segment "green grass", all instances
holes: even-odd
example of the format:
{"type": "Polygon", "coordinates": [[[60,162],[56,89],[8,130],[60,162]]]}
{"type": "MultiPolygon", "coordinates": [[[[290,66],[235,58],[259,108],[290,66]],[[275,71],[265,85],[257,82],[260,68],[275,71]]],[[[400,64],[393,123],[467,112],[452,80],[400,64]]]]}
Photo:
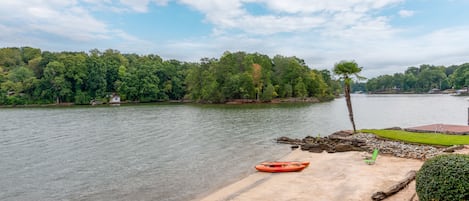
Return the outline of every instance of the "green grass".
{"type": "Polygon", "coordinates": [[[456,145],[460,145],[469,144],[469,136],[463,135],[451,135],[435,133],[423,133],[409,132],[401,130],[371,130],[365,129],[360,132],[367,133],[371,133],[376,135],[380,137],[394,140],[420,144],[439,145],[447,146],[456,145]]]}

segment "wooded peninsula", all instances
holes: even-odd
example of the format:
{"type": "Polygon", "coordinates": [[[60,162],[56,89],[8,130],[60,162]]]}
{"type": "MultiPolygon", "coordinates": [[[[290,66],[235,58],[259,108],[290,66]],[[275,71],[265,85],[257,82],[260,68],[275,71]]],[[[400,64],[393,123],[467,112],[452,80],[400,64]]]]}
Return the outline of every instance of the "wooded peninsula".
{"type": "MultiPolygon", "coordinates": [[[[224,103],[235,100],[249,100],[255,102],[269,102],[277,98],[294,98],[301,99],[314,98],[321,101],[330,100],[342,92],[341,82],[334,77],[329,70],[319,70],[308,67],[303,59],[278,55],[273,57],[257,53],[226,52],[219,58],[203,58],[198,62],[186,62],[175,60],[164,60],[158,55],[123,54],[116,50],[109,49],[102,52],[96,49],[85,52],[52,52],[30,47],[9,47],[0,49],[0,105],[53,104],[71,103],[76,104],[88,104],[92,101],[107,102],[112,94],[118,94],[123,102],[133,102],[189,101],[205,103],[224,103]]],[[[353,89],[373,92],[394,89],[413,92],[424,92],[436,87],[440,89],[459,88],[469,85],[469,64],[448,67],[424,65],[418,67],[409,67],[405,74],[397,73],[392,76],[386,75],[371,79],[366,83],[355,83],[353,89]]]]}
{"type": "Polygon", "coordinates": [[[122,54],[116,50],[109,49],[103,52],[95,49],[88,52],[51,52],[29,47],[0,49],[0,104],[7,105],[72,103],[77,104],[90,104],[91,99],[106,102],[111,94],[118,94],[122,101],[135,102],[153,102],[177,100],[190,100],[195,102],[212,103],[224,103],[231,100],[241,99],[262,102],[268,102],[275,98],[301,98],[314,97],[320,100],[331,100],[340,90],[340,83],[332,79],[330,71],[310,69],[303,60],[293,57],[276,56],[273,58],[257,53],[238,52],[234,53],[226,52],[218,59],[212,58],[203,58],[198,62],[183,62],[175,60],[163,60],[159,55],[152,55],[122,54]]]}

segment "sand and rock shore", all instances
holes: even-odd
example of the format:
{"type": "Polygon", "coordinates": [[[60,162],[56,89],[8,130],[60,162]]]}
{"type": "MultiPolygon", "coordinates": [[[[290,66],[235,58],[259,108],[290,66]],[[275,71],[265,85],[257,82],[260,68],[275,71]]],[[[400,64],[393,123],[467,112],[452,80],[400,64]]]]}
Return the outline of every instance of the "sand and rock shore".
{"type": "MultiPolygon", "coordinates": [[[[406,177],[409,172],[418,171],[426,159],[448,152],[469,153],[469,148],[465,146],[460,146],[448,148],[404,143],[382,139],[370,134],[363,133],[352,135],[347,131],[341,131],[326,137],[307,137],[303,139],[292,139],[284,137],[277,139],[278,142],[291,144],[294,150],[281,160],[292,161],[310,161],[310,166],[302,171],[298,172],[277,174],[257,172],[239,181],[225,187],[199,200],[204,201],[248,201],[252,200],[285,201],[305,200],[318,201],[360,201],[371,200],[374,193],[388,189],[406,177]],[[374,165],[367,165],[363,160],[375,148],[379,149],[380,153],[374,165]]],[[[398,201],[418,200],[415,191],[415,181],[412,181],[408,186],[385,200],[398,201]]]]}
{"type": "Polygon", "coordinates": [[[448,147],[416,144],[412,144],[384,139],[368,133],[359,133],[354,135],[352,131],[339,131],[337,132],[325,137],[313,137],[309,136],[302,139],[293,139],[286,137],[281,137],[277,139],[278,143],[290,144],[294,147],[299,146],[304,151],[308,151],[316,153],[320,153],[324,151],[331,153],[353,151],[365,151],[370,153],[375,149],[379,149],[380,154],[388,154],[397,157],[424,160],[443,153],[453,152],[454,151],[462,148],[464,146],[458,146],[448,147]]]}

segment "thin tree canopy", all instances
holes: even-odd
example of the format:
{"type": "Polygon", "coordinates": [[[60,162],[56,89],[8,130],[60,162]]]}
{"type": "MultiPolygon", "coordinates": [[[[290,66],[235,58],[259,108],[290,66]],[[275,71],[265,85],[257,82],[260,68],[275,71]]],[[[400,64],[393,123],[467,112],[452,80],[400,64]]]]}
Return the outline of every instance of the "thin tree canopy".
{"type": "Polygon", "coordinates": [[[340,76],[343,81],[348,83],[349,85],[351,82],[353,77],[354,77],[360,80],[364,79],[366,79],[358,74],[362,71],[362,67],[359,67],[357,63],[354,61],[342,61],[336,64],[335,65],[333,71],[335,74],[340,76]]]}

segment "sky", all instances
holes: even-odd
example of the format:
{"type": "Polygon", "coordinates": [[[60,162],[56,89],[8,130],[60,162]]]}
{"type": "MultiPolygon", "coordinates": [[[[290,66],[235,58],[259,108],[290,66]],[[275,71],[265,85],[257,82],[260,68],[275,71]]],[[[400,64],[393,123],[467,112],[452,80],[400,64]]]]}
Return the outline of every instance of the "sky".
{"type": "Polygon", "coordinates": [[[0,0],[0,47],[19,47],[28,46],[38,48],[44,51],[81,51],[114,49],[123,53],[156,54],[165,59],[176,59],[181,61],[196,62],[205,57],[218,58],[226,51],[235,52],[240,51],[270,55],[295,56],[304,60],[311,69],[332,69],[335,64],[343,60],[354,60],[363,68],[362,75],[371,78],[381,75],[403,72],[409,67],[424,64],[449,66],[469,62],[469,0],[0,0]]]}

